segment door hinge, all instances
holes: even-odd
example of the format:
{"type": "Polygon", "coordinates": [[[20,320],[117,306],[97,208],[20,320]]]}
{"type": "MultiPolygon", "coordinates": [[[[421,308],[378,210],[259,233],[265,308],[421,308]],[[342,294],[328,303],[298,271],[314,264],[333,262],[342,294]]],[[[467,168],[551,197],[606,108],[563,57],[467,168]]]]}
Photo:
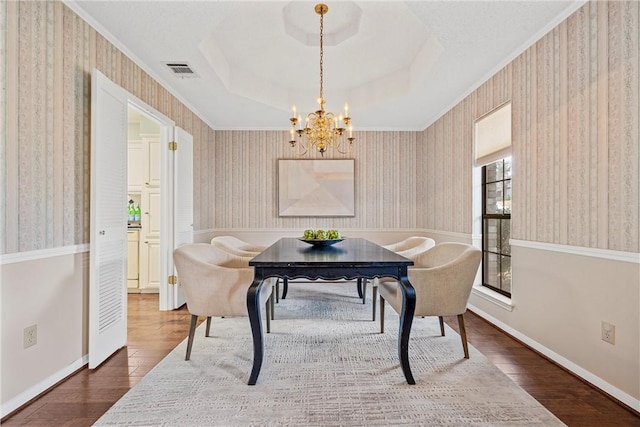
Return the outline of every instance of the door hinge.
{"type": "Polygon", "coordinates": [[[178,147],[178,143],[174,141],[168,143],[168,147],[170,151],[176,151],[178,147]]]}
{"type": "Polygon", "coordinates": [[[173,285],[177,284],[177,276],[173,275],[169,275],[171,276],[168,276],[168,284],[173,285]]]}

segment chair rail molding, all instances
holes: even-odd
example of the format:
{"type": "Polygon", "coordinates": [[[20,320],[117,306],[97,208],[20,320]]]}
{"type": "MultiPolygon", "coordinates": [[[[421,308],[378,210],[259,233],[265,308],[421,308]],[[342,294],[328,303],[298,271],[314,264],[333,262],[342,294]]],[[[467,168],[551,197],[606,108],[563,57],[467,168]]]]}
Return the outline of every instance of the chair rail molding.
{"type": "Polygon", "coordinates": [[[598,258],[626,262],[637,264],[640,264],[640,253],[619,251],[606,249],[574,246],[550,243],[530,241],[514,239],[510,239],[511,246],[557,252],[598,258]]]}
{"type": "Polygon", "coordinates": [[[71,255],[82,253],[89,253],[89,244],[81,244],[79,245],[72,245],[54,248],[50,248],[30,251],[7,254],[0,255],[0,265],[31,261],[50,258],[58,256],[71,255]]]}

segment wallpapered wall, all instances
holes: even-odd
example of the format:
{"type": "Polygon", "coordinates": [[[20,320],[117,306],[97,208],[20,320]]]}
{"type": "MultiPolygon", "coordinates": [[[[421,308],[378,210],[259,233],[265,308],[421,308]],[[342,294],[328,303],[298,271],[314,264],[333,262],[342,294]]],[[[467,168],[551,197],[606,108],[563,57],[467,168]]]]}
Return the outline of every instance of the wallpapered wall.
{"type": "Polygon", "coordinates": [[[277,158],[291,158],[285,132],[214,132],[188,109],[74,13],[60,2],[9,2],[3,4],[2,24],[6,29],[7,60],[11,67],[4,68],[0,77],[7,82],[0,106],[7,111],[6,126],[2,126],[0,146],[2,174],[4,182],[0,207],[2,253],[11,253],[85,243],[89,241],[90,72],[95,66],[112,80],[170,118],[194,136],[194,229],[270,227],[296,228],[333,226],[342,228],[397,227],[408,228],[415,227],[419,215],[414,208],[417,183],[415,179],[416,161],[415,151],[420,132],[359,132],[352,158],[356,158],[356,217],[339,219],[279,218],[277,214],[277,158]]]}
{"type": "Polygon", "coordinates": [[[0,135],[0,166],[2,170],[2,194],[0,200],[0,253],[11,253],[79,244],[89,242],[90,88],[91,69],[97,68],[113,81],[173,120],[194,136],[195,228],[208,228],[212,226],[209,206],[213,203],[207,173],[200,177],[201,171],[210,171],[213,151],[209,152],[214,133],[204,122],[61,2],[20,2],[8,1],[0,5],[0,21],[2,28],[0,46],[7,46],[1,58],[5,63],[0,73],[4,93],[0,100],[0,111],[4,112],[0,135]]]}
{"type": "Polygon", "coordinates": [[[640,91],[639,77],[640,65],[640,3],[633,1],[619,2],[589,2],[517,58],[427,129],[418,156],[424,164],[417,181],[428,183],[421,191],[428,213],[418,227],[448,230],[464,222],[461,231],[468,232],[470,221],[467,206],[471,184],[469,173],[474,120],[508,100],[512,100],[513,122],[513,208],[511,237],[515,239],[634,252],[640,252],[640,155],[639,151],[640,91]],[[462,207],[464,218],[452,219],[437,214],[450,211],[454,216],[462,207]],[[445,199],[450,187],[464,196],[460,199],[445,199]],[[461,173],[466,176],[460,186],[457,175],[461,173]],[[461,154],[463,158],[454,163],[453,158],[461,154]]]}
{"type": "Polygon", "coordinates": [[[88,242],[89,116],[90,70],[95,67],[194,135],[194,229],[227,228],[297,228],[334,226],[340,228],[422,228],[471,234],[473,120],[511,98],[514,122],[513,238],[527,240],[637,252],[640,248],[639,214],[640,156],[638,152],[639,88],[639,6],[638,2],[589,2],[423,132],[358,132],[353,156],[356,160],[356,217],[335,219],[281,218],[277,217],[277,158],[290,158],[285,132],[214,131],[60,2],[3,2],[2,26],[6,27],[6,67],[2,68],[5,93],[0,102],[8,120],[0,132],[0,150],[3,184],[0,205],[2,254],[88,242]]]}
{"type": "MultiPolygon", "coordinates": [[[[514,162],[512,238],[524,240],[635,252],[640,251],[639,152],[638,148],[639,104],[639,2],[589,2],[472,93],[422,133],[359,132],[353,157],[356,161],[356,218],[331,220],[338,227],[420,228],[472,234],[473,148],[473,125],[475,120],[508,100],[513,102],[513,156],[514,162]]],[[[215,165],[216,169],[215,228],[285,227],[302,228],[330,221],[277,217],[275,172],[277,157],[287,157],[286,134],[274,132],[216,132],[215,165]]]]}
{"type": "MultiPolygon", "coordinates": [[[[342,218],[302,218],[278,217],[277,194],[277,160],[283,158],[296,158],[287,142],[288,133],[272,131],[216,131],[214,160],[215,168],[215,191],[214,208],[215,228],[325,228],[334,227],[339,229],[354,228],[414,228],[422,212],[417,212],[415,194],[420,183],[416,180],[417,167],[416,150],[421,132],[357,132],[352,153],[346,156],[333,156],[327,153],[326,158],[355,158],[355,216],[342,218]]],[[[321,158],[320,154],[316,152],[308,158],[321,158]]]]}

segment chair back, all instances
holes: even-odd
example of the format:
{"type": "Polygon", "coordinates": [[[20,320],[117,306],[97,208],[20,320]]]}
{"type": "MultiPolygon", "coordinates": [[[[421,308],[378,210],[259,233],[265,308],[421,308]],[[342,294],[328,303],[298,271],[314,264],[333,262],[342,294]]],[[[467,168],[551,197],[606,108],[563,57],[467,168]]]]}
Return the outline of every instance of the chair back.
{"type": "MultiPolygon", "coordinates": [[[[189,312],[194,315],[203,316],[247,316],[246,298],[247,290],[253,280],[253,268],[248,266],[249,258],[239,257],[206,243],[198,243],[181,246],[174,250],[173,256],[178,276],[179,283],[182,287],[189,312]]],[[[260,292],[266,297],[271,294],[270,283],[269,287],[263,286],[264,292],[260,292]]]]}
{"type": "Polygon", "coordinates": [[[405,249],[394,251],[398,254],[412,260],[417,257],[424,252],[434,247],[436,243],[433,239],[424,237],[413,237],[410,243],[412,245],[405,249]]]}
{"type": "Polygon", "coordinates": [[[416,292],[416,316],[444,316],[461,314],[465,312],[473,285],[482,257],[482,251],[475,246],[459,243],[448,242],[436,245],[430,249],[417,255],[414,259],[414,266],[409,267],[408,277],[416,292]]]}
{"type": "Polygon", "coordinates": [[[251,244],[233,236],[224,235],[226,236],[217,236],[211,239],[211,244],[217,246],[226,251],[237,255],[254,257],[267,248],[264,246],[251,244]]]}
{"type": "Polygon", "coordinates": [[[416,246],[420,244],[424,241],[425,237],[415,236],[411,236],[401,241],[387,245],[382,246],[390,251],[397,252],[407,250],[416,246]]]}

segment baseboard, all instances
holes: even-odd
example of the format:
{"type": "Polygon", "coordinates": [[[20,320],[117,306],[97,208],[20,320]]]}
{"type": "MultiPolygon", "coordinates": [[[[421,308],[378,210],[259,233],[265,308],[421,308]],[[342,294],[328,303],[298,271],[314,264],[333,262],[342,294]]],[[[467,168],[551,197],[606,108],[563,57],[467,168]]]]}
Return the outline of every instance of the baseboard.
{"type": "Polygon", "coordinates": [[[84,355],[82,358],[78,359],[71,364],[31,387],[1,405],[0,410],[0,419],[2,419],[29,402],[71,375],[84,366],[88,364],[88,355],[84,355]]]}
{"type": "Polygon", "coordinates": [[[470,304],[467,308],[471,311],[494,325],[509,335],[520,341],[546,357],[602,391],[640,414],[640,400],[615,387],[583,368],[516,330],[480,309],[470,304]]]}

